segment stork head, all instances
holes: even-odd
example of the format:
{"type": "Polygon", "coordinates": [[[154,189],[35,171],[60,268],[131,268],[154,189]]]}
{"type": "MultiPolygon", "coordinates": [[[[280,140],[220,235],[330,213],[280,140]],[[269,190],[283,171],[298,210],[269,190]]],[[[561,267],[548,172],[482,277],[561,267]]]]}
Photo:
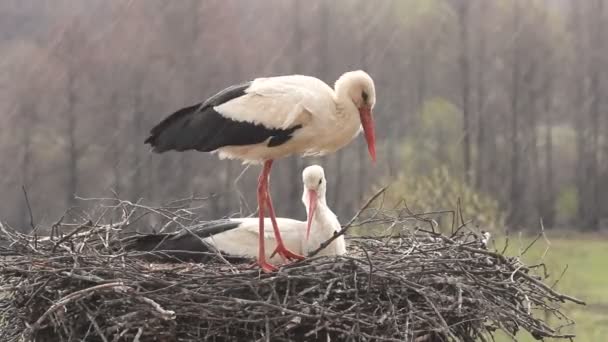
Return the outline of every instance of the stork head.
{"type": "Polygon", "coordinates": [[[375,131],[372,111],[376,101],[376,96],[374,82],[370,76],[361,70],[344,73],[336,82],[335,91],[339,97],[350,99],[358,109],[360,118],[368,148],[369,153],[374,163],[376,159],[375,142],[375,131]]]}
{"type": "Polygon", "coordinates": [[[325,202],[326,190],[326,181],[323,168],[318,165],[313,165],[304,169],[303,173],[302,173],[304,189],[302,200],[308,210],[307,217],[307,226],[306,239],[308,239],[313,218],[319,202],[325,202]]]}

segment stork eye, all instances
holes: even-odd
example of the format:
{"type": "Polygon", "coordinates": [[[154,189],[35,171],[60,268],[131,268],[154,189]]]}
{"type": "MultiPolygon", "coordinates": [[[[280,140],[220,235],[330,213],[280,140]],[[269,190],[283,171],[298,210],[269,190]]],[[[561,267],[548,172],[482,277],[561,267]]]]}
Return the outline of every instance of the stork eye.
{"type": "Polygon", "coordinates": [[[362,99],[365,100],[363,101],[367,103],[368,99],[368,95],[367,92],[363,91],[362,92],[362,99]]]}

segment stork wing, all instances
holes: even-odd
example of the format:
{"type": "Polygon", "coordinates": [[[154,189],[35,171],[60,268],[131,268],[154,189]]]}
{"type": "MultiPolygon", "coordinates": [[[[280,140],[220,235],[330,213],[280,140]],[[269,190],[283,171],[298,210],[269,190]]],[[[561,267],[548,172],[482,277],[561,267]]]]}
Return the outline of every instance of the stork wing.
{"type": "Polygon", "coordinates": [[[291,138],[293,132],[302,127],[298,125],[284,129],[268,128],[263,125],[245,121],[234,120],[219,113],[214,108],[233,99],[243,97],[250,83],[230,87],[213,96],[203,103],[181,109],[169,116],[153,128],[145,142],[150,144],[155,152],[159,153],[171,150],[183,151],[188,150],[195,150],[207,152],[214,151],[224,146],[239,146],[256,144],[268,141],[268,146],[277,146],[283,144],[291,138]]]}
{"type": "MultiPolygon", "coordinates": [[[[304,236],[307,223],[289,218],[278,217],[277,221],[281,234],[284,240],[291,238],[301,239],[304,236]]],[[[259,235],[259,218],[244,218],[242,219],[236,219],[242,222],[242,224],[239,228],[251,234],[255,235],[256,239],[259,235]]],[[[265,221],[264,234],[265,239],[274,239],[275,237],[273,228],[270,219],[266,217],[265,221]]]]}
{"type": "Polygon", "coordinates": [[[333,97],[333,90],[323,82],[313,77],[298,75],[285,76],[255,79],[245,91],[245,95],[230,100],[213,108],[223,116],[236,121],[253,123],[271,129],[286,129],[299,125],[304,125],[311,120],[311,116],[322,119],[333,119],[326,114],[335,112],[335,103],[333,97]]]}
{"type": "Polygon", "coordinates": [[[231,220],[227,219],[225,220],[219,220],[207,222],[201,224],[197,226],[191,227],[188,229],[182,229],[174,236],[170,239],[174,240],[190,236],[195,235],[202,239],[224,232],[234,229],[238,228],[241,224],[241,222],[237,220],[231,220]]]}

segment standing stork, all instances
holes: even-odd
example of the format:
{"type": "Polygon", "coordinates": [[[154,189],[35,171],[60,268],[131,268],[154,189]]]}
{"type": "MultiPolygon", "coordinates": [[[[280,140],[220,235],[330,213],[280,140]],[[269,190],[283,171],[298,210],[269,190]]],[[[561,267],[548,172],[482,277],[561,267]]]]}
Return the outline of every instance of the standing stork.
{"type": "MultiPolygon", "coordinates": [[[[229,261],[242,261],[246,259],[259,257],[258,252],[258,244],[264,243],[272,247],[278,244],[271,228],[265,228],[263,236],[258,233],[259,218],[239,218],[207,222],[197,227],[182,230],[176,233],[146,235],[130,237],[124,241],[124,246],[128,250],[146,251],[157,257],[175,259],[204,261],[214,257],[218,251],[229,261]]],[[[306,168],[302,173],[303,189],[302,200],[307,210],[307,221],[299,221],[287,218],[277,218],[283,240],[286,246],[297,253],[306,254],[316,249],[341,229],[339,221],[327,204],[326,199],[327,183],[322,166],[314,165],[306,168]]],[[[344,236],[340,236],[319,252],[319,255],[342,255],[346,253],[344,236]]],[[[272,256],[269,252],[265,255],[271,262],[278,261],[279,256],[272,256]]]]}
{"type": "MultiPolygon", "coordinates": [[[[264,230],[264,215],[267,208],[277,243],[275,252],[286,259],[302,259],[303,257],[287,249],[281,237],[268,187],[270,171],[274,160],[294,154],[306,156],[323,155],[334,152],[346,145],[363,129],[371,159],[375,161],[375,136],[372,112],[376,99],[374,82],[368,74],[361,70],[344,73],[335,83],[335,90],[317,78],[299,75],[259,78],[249,82],[229,87],[201,103],[178,110],[154,127],[145,142],[150,144],[155,152],[195,150],[206,152],[217,152],[221,158],[241,159],[246,163],[263,163],[263,168],[259,177],[257,193],[259,217],[259,232],[262,237],[264,230]]],[[[266,261],[263,239],[259,239],[258,264],[263,270],[269,272],[277,269],[266,261]]]]}

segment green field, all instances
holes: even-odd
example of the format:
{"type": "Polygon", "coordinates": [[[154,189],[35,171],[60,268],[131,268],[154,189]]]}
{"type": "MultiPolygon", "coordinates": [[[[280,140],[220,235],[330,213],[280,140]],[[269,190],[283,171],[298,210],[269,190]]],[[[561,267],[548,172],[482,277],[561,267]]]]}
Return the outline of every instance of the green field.
{"type": "MultiPolygon", "coordinates": [[[[525,254],[523,259],[529,264],[538,262],[542,257],[545,251],[544,260],[550,273],[550,284],[560,276],[565,266],[569,267],[556,287],[558,291],[568,294],[586,301],[587,306],[567,305],[565,313],[576,321],[576,326],[568,331],[577,334],[576,342],[595,342],[608,341],[608,238],[595,236],[571,236],[554,234],[548,237],[548,243],[541,239],[525,254]]],[[[516,256],[531,240],[527,238],[510,237],[508,253],[516,256]]],[[[523,335],[517,336],[518,341],[535,341],[532,337],[523,335]]],[[[500,250],[504,244],[503,239],[495,243],[500,250]]],[[[560,325],[559,321],[555,319],[550,321],[552,326],[560,325]]],[[[496,340],[502,342],[511,340],[505,337],[496,340]]]]}

